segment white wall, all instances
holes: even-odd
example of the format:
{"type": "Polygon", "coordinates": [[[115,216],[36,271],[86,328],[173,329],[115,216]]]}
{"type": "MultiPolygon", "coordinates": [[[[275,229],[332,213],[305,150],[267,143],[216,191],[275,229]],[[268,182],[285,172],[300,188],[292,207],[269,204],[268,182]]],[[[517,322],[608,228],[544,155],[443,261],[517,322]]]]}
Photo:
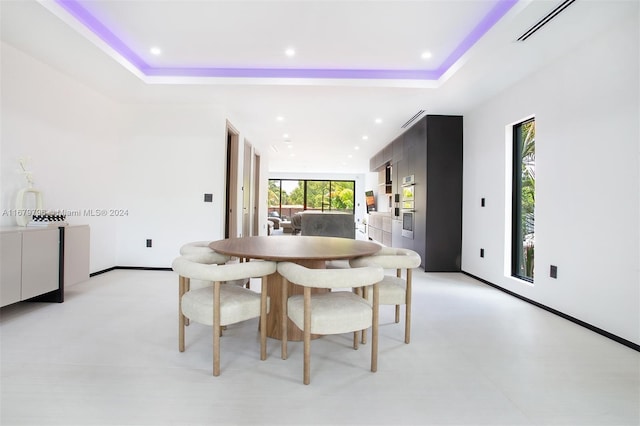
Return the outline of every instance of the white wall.
{"type": "MultiPolygon", "coordinates": [[[[129,211],[129,216],[118,219],[117,266],[169,267],[182,244],[193,241],[224,239],[226,147],[226,129],[227,115],[218,108],[202,105],[164,105],[128,105],[122,107],[127,119],[123,127],[122,152],[119,161],[120,175],[118,205],[129,211]],[[204,202],[204,193],[213,193],[213,203],[204,202]],[[152,239],[152,248],[146,248],[146,239],[152,239]]],[[[240,133],[239,155],[238,188],[242,188],[242,162],[245,137],[238,122],[230,121],[240,133]]],[[[238,232],[242,233],[242,194],[238,194],[237,208],[238,232]]],[[[264,170],[268,165],[265,158],[261,158],[263,188],[267,183],[264,170]]],[[[266,220],[266,201],[257,206],[266,220]]],[[[266,200],[266,189],[260,192],[266,200]]]]}
{"type": "MultiPolygon", "coordinates": [[[[126,105],[111,100],[8,45],[2,44],[2,74],[1,211],[15,209],[15,193],[27,183],[20,171],[18,157],[30,157],[29,168],[33,171],[36,187],[44,193],[44,209],[81,212],[77,217],[66,216],[69,224],[89,224],[91,228],[91,250],[90,271],[95,272],[116,266],[169,267],[182,244],[191,241],[224,238],[224,220],[227,112],[211,106],[162,104],[126,105]],[[93,216],[86,211],[92,210],[94,214],[102,210],[124,212],[122,216],[93,216]],[[204,203],[204,193],[213,193],[213,203],[204,203]],[[146,248],[146,239],[152,239],[154,247],[146,248]]],[[[261,166],[264,185],[262,199],[266,200],[266,172],[269,158],[263,156],[261,166]]],[[[15,226],[15,216],[1,216],[1,226],[15,226]]],[[[266,201],[259,205],[263,228],[266,235],[266,201]]],[[[238,188],[242,187],[242,165],[239,165],[238,188]]],[[[230,119],[231,123],[240,131],[243,125],[230,119]]],[[[242,221],[240,204],[238,219],[240,233],[242,221]]],[[[242,159],[243,143],[238,156],[242,159]]],[[[247,136],[241,133],[240,142],[247,136]]]]}
{"type": "MultiPolygon", "coordinates": [[[[15,209],[15,198],[18,190],[26,185],[26,180],[20,170],[18,158],[29,157],[28,167],[33,173],[36,188],[43,192],[44,210],[80,211],[80,217],[67,217],[69,224],[89,224],[91,229],[91,246],[90,269],[94,271],[114,266],[116,257],[116,219],[111,217],[90,217],[84,210],[116,208],[117,183],[119,179],[117,165],[119,147],[118,140],[120,113],[116,105],[105,97],[26,55],[3,42],[1,48],[1,106],[2,110],[1,143],[1,211],[15,209]]],[[[16,226],[15,216],[2,215],[0,226],[16,226]]]]}
{"type": "Polygon", "coordinates": [[[572,316],[640,345],[640,176],[639,22],[637,13],[555,63],[551,64],[465,115],[463,231],[463,270],[516,293],[572,316]],[[505,136],[505,126],[532,115],[536,118],[536,231],[535,285],[529,285],[509,277],[505,270],[510,248],[504,241],[510,237],[504,225],[510,221],[505,164],[510,162],[505,136]],[[549,266],[558,265],[558,279],[549,278],[549,266]],[[479,207],[481,197],[486,197],[486,208],[479,207]],[[485,258],[479,258],[480,247],[485,249],[485,258]]]}
{"type": "Polygon", "coordinates": [[[224,238],[223,218],[225,186],[224,175],[226,160],[225,118],[220,111],[206,106],[154,105],[128,105],[122,107],[127,118],[123,128],[121,143],[123,147],[119,161],[118,206],[128,210],[129,215],[118,220],[117,266],[137,266],[168,267],[178,253],[178,248],[185,242],[224,238]],[[204,203],[204,193],[213,193],[213,203],[204,203]],[[146,239],[152,239],[153,245],[150,249],[146,247],[146,239]]]}

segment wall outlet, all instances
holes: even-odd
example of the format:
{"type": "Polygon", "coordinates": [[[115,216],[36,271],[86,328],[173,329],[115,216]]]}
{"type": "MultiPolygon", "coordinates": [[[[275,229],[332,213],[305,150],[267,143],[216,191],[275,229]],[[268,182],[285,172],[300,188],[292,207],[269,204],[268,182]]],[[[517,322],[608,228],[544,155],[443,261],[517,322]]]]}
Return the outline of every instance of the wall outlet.
{"type": "Polygon", "coordinates": [[[553,265],[551,265],[550,268],[550,277],[556,279],[557,279],[557,266],[553,265]]]}
{"type": "Polygon", "coordinates": [[[480,250],[480,257],[483,258],[484,258],[484,250],[482,247],[480,250]]]}
{"type": "Polygon", "coordinates": [[[150,248],[151,246],[152,248],[152,239],[147,239],[146,242],[146,247],[150,248]]]}

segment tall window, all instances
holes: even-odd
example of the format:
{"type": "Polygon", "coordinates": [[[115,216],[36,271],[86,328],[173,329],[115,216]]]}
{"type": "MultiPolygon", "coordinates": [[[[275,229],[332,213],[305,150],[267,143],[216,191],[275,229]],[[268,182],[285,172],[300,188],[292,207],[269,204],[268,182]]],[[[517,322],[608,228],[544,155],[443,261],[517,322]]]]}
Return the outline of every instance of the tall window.
{"type": "Polygon", "coordinates": [[[279,209],[281,204],[281,180],[269,180],[268,185],[268,204],[269,208],[268,209],[270,216],[274,212],[279,213],[279,209]]]}
{"type": "Polygon", "coordinates": [[[309,180],[269,179],[269,214],[276,213],[284,219],[288,219],[295,213],[306,210],[325,211],[336,211],[353,213],[355,204],[355,181],[309,180]]]}
{"type": "Polygon", "coordinates": [[[514,126],[513,141],[513,181],[512,236],[512,276],[531,282],[534,278],[534,267],[535,233],[534,229],[535,217],[535,119],[530,119],[514,126]]]}

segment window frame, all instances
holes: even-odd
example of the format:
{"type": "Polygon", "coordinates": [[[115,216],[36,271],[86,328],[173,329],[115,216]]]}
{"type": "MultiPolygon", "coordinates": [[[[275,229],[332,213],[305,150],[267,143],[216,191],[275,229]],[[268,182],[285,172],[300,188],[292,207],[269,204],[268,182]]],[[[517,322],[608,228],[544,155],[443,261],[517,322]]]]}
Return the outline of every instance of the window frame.
{"type": "MultiPolygon", "coordinates": [[[[522,131],[523,127],[529,123],[534,123],[534,132],[535,130],[535,115],[512,125],[512,178],[511,211],[512,215],[511,220],[511,266],[510,271],[513,278],[519,279],[530,283],[534,283],[534,269],[531,267],[531,276],[521,273],[524,261],[524,248],[525,236],[522,231],[523,227],[522,205],[523,183],[522,151],[523,145],[522,131]]],[[[535,135],[534,137],[534,156],[535,154],[535,135]]],[[[533,207],[535,212],[535,197],[533,207]]],[[[532,225],[532,229],[535,230],[535,225],[532,225]]],[[[534,170],[535,168],[535,156],[534,158],[534,170]]],[[[533,246],[535,251],[535,241],[533,246]]],[[[535,231],[533,233],[535,237],[535,231]]]]}
{"type": "MultiPolygon", "coordinates": [[[[356,181],[347,179],[307,179],[285,178],[269,178],[269,183],[273,181],[279,181],[279,197],[278,214],[282,216],[282,189],[284,181],[302,182],[303,196],[303,211],[309,210],[308,203],[308,182],[328,182],[329,192],[331,194],[334,188],[333,184],[337,182],[345,182],[350,183],[353,187],[353,206],[350,212],[355,215],[356,202],[356,181]]],[[[315,208],[311,210],[324,212],[327,211],[345,211],[344,209],[338,210],[332,208],[332,200],[330,196],[327,205],[329,207],[324,208],[324,202],[320,209],[315,208]]],[[[268,206],[268,209],[270,209],[275,206],[268,206]]]]}

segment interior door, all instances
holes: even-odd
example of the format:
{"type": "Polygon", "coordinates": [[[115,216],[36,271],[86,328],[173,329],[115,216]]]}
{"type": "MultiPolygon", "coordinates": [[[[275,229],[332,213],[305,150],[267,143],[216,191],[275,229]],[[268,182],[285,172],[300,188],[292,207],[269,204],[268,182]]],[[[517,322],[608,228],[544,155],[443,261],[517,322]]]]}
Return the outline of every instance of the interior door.
{"type": "Polygon", "coordinates": [[[252,235],[259,235],[259,229],[260,219],[259,213],[260,185],[260,156],[254,152],[253,161],[253,199],[252,212],[253,216],[252,220],[253,226],[252,235]]]}
{"type": "Polygon", "coordinates": [[[242,236],[250,236],[251,228],[251,203],[252,181],[251,177],[252,169],[251,162],[252,164],[252,145],[245,140],[244,142],[243,165],[243,185],[242,189],[243,193],[242,227],[242,236]]]}
{"type": "Polygon", "coordinates": [[[239,160],[238,156],[239,146],[239,134],[228,121],[227,123],[227,151],[226,174],[226,188],[225,201],[226,205],[225,220],[225,238],[234,238],[238,236],[237,222],[238,222],[236,209],[238,205],[238,168],[239,160]]]}

